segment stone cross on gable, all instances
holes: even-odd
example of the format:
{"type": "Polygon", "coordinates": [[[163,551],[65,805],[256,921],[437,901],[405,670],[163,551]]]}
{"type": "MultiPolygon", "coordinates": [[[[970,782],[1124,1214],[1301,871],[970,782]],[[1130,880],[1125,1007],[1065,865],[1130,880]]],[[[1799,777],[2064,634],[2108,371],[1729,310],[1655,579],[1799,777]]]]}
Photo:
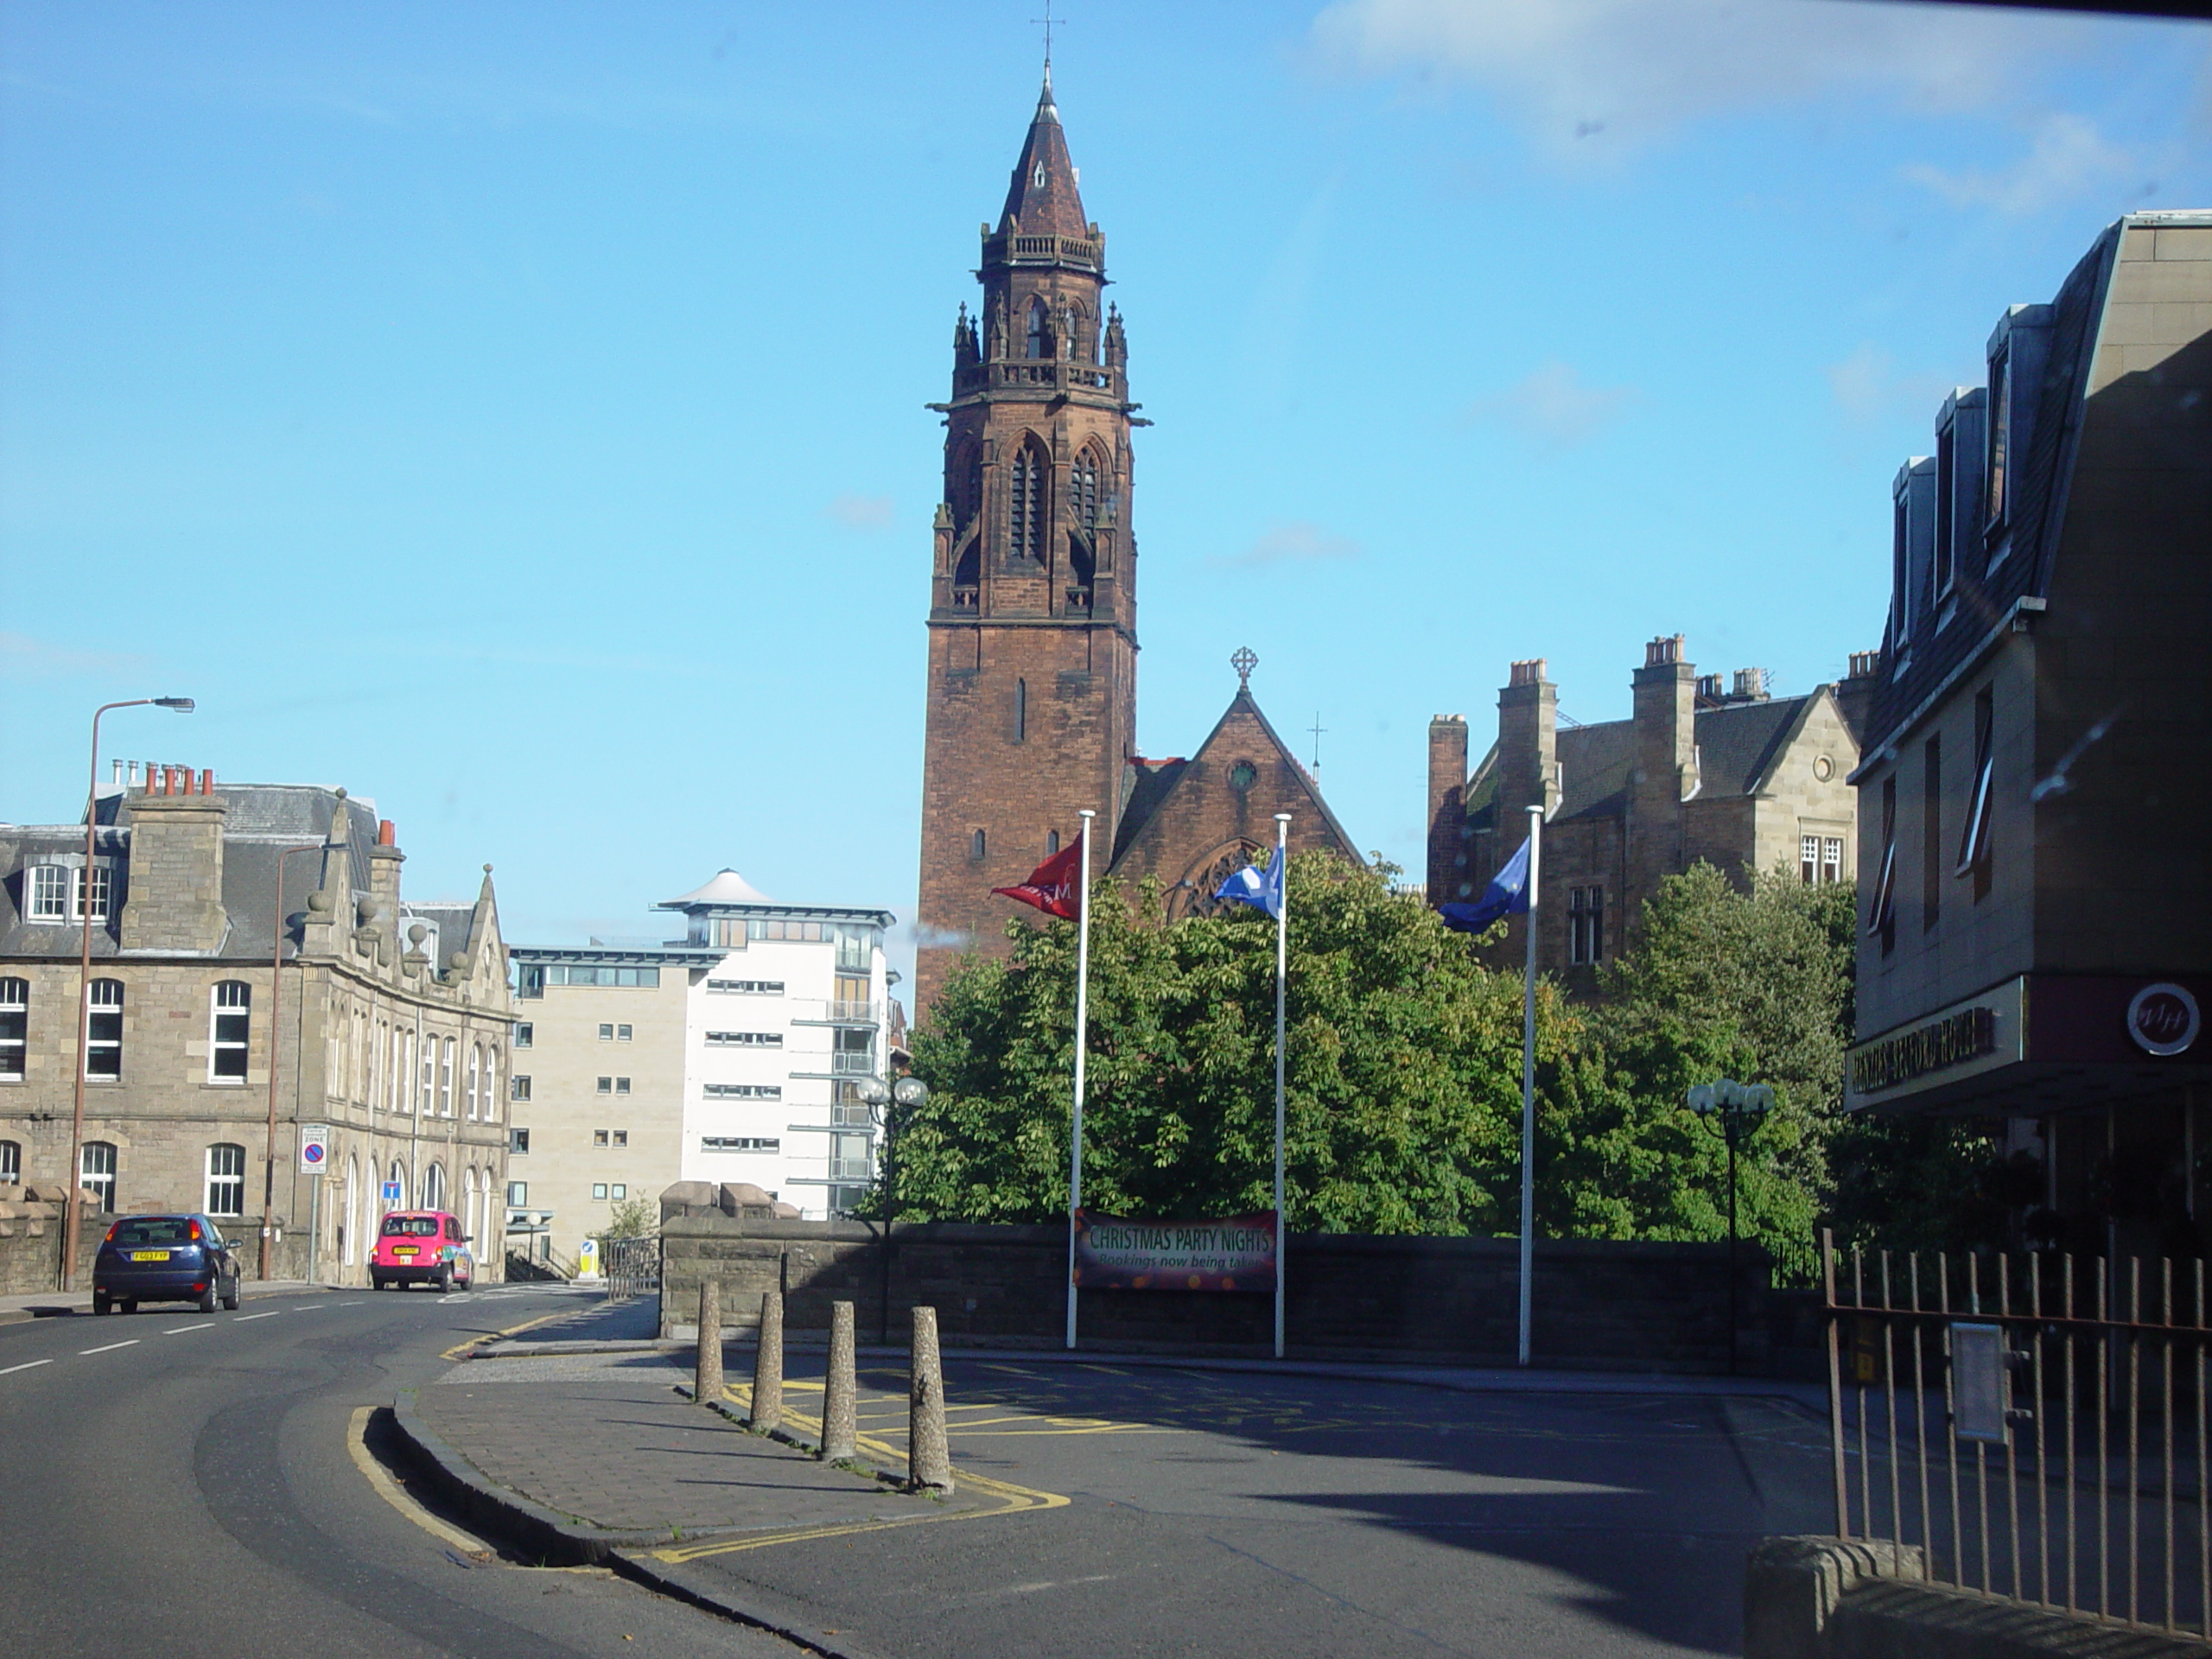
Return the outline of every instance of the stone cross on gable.
{"type": "Polygon", "coordinates": [[[1249,690],[1249,676],[1261,659],[1249,647],[1240,646],[1230,659],[1240,677],[1240,691],[1249,690]]]}

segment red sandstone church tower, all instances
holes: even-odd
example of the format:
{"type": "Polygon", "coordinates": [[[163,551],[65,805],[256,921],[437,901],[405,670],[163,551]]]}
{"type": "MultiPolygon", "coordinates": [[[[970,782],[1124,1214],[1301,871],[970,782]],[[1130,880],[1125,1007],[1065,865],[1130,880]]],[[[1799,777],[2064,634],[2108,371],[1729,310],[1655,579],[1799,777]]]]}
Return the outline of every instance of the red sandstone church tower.
{"type": "Polygon", "coordinates": [[[1125,345],[1119,315],[1104,306],[1103,235],[1084,215],[1046,68],[1045,85],[996,226],[982,231],[982,315],[971,321],[963,304],[955,333],[952,400],[945,405],[944,494],[935,522],[920,872],[917,1008],[926,1009],[963,949],[1003,953],[1003,920],[1018,908],[989,890],[1020,881],[1040,859],[1075,838],[1083,808],[1096,810],[1094,875],[1110,861],[1125,767],[1135,747],[1135,548],[1128,530],[1132,468],[1125,345]]]}

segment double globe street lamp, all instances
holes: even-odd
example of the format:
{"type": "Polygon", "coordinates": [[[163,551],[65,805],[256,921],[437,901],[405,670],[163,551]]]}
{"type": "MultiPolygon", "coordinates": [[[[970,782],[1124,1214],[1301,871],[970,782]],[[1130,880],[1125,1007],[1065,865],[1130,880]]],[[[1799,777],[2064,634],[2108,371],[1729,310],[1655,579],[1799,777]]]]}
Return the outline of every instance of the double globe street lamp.
{"type": "Polygon", "coordinates": [[[892,1229],[895,1216],[894,1145],[898,1109],[917,1109],[927,1101],[930,1091],[925,1083],[915,1077],[902,1075],[893,1080],[874,1075],[858,1081],[855,1091],[869,1110],[872,1121],[882,1128],[882,1166],[884,1201],[880,1341],[889,1343],[892,1270],[892,1229]]]}
{"type": "Polygon", "coordinates": [[[1771,1088],[1763,1084],[1744,1084],[1724,1077],[1713,1083],[1696,1085],[1688,1090],[1687,1105],[1700,1117],[1719,1122],[1727,1150],[1728,1222],[1729,1374],[1734,1375],[1738,1368],[1738,1150],[1739,1142],[1749,1135],[1775,1104],[1771,1088]]]}

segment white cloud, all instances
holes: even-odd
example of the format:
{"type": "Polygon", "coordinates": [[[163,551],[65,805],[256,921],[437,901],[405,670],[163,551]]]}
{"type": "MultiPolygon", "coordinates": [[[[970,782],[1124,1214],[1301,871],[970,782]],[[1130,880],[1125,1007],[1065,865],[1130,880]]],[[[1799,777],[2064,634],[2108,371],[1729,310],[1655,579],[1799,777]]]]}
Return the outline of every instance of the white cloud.
{"type": "Polygon", "coordinates": [[[1477,400],[1466,411],[1467,419],[1497,421],[1528,437],[1560,448],[1582,444],[1638,397],[1631,386],[1595,387],[1583,383],[1575,369],[1560,360],[1544,363],[1515,385],[1497,394],[1477,400]]]}
{"type": "Polygon", "coordinates": [[[827,515],[847,528],[870,531],[887,528],[893,523],[894,511],[893,499],[887,495],[871,496],[847,493],[835,499],[825,510],[827,515]]]}
{"type": "Polygon", "coordinates": [[[1357,541],[1331,532],[1308,521],[1281,522],[1267,530],[1252,545],[1239,554],[1217,556],[1214,563],[1229,566],[1254,567],[1294,563],[1330,563],[1357,558],[1362,551],[1357,541]]]}
{"type": "Polygon", "coordinates": [[[1961,207],[1989,207],[2012,215],[2032,214],[2092,192],[2108,197],[2113,185],[2140,183],[2145,164],[2130,151],[2107,140],[2090,120],[2067,112],[2050,115],[2037,124],[2029,152],[2011,166],[1993,173],[1977,169],[1947,171],[1925,163],[1906,167],[1904,176],[1961,207]]]}
{"type": "Polygon", "coordinates": [[[1863,341],[1846,358],[1825,368],[1833,397],[1840,412],[1853,424],[1869,424],[1898,413],[1926,416],[1931,423],[1953,383],[1942,376],[1929,372],[1899,374],[1893,356],[1872,341],[1863,341]]]}
{"type": "Polygon", "coordinates": [[[1357,72],[1464,81],[1488,89],[1544,143],[1572,149],[1579,137],[1646,138],[1696,118],[1801,101],[1826,92],[1872,90],[1928,107],[1977,106],[2018,89],[2029,62],[2056,53],[2086,29],[2117,25],[1971,7],[1875,3],[1871,0],[1335,0],[1315,19],[1313,41],[1325,59],[1357,72]]]}

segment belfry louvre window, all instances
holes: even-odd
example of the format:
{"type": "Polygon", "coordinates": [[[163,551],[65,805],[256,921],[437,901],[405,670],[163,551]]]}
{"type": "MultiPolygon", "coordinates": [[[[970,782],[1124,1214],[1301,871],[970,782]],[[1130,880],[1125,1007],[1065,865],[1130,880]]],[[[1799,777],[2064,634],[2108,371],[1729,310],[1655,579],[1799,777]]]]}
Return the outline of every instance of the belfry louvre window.
{"type": "Polygon", "coordinates": [[[212,998],[209,1071],[209,1081],[219,1084],[243,1084],[246,1079],[250,1025],[251,987],[242,982],[221,982],[213,988],[212,998]]]}
{"type": "Polygon", "coordinates": [[[1974,898],[1979,900],[1989,892],[1991,860],[1990,823],[1993,783],[1993,690],[1986,686],[1977,695],[1974,704],[1974,768],[1955,874],[1961,876],[1972,874],[1975,880],[1974,898]]]}
{"type": "Polygon", "coordinates": [[[244,1146],[219,1142],[206,1149],[205,1210],[211,1217],[236,1217],[243,1214],[247,1155],[244,1146]]]}
{"type": "Polygon", "coordinates": [[[19,977],[0,976],[0,1079],[20,1080],[25,1076],[29,992],[29,981],[19,977]]]}
{"type": "Polygon", "coordinates": [[[1087,451],[1077,460],[1071,474],[1072,505],[1077,522],[1087,531],[1095,531],[1097,524],[1099,493],[1099,467],[1095,455],[1087,451]]]}
{"type": "Polygon", "coordinates": [[[122,982],[111,979],[93,980],[87,989],[88,1012],[85,1067],[86,1078],[119,1080],[122,1070],[124,988],[122,982]]]}
{"type": "Polygon", "coordinates": [[[1016,454],[1012,471],[1009,505],[1010,551],[1014,557],[1032,561],[1042,561],[1049,463],[1034,443],[1024,445],[1016,454]]]}

